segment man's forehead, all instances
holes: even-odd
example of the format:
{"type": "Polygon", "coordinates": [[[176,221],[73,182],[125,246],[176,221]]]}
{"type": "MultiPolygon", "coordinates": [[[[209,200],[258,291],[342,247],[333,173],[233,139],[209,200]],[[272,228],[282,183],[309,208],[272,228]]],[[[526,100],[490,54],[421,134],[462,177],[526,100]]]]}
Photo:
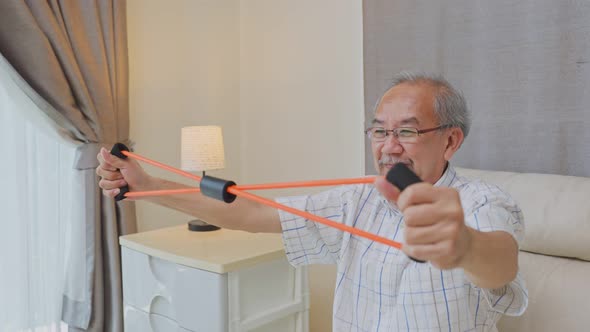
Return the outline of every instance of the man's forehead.
{"type": "Polygon", "coordinates": [[[436,91],[436,88],[429,84],[419,83],[411,84],[407,83],[403,83],[392,88],[385,92],[381,99],[381,105],[396,104],[402,105],[409,108],[424,104],[432,105],[436,91]]]}
{"type": "MultiPolygon", "coordinates": [[[[420,124],[420,120],[415,116],[409,116],[407,117],[403,117],[397,120],[398,123],[402,125],[418,125],[420,124]]],[[[386,122],[384,118],[378,114],[377,114],[371,123],[375,124],[382,125],[386,122]]]]}
{"type": "Polygon", "coordinates": [[[408,124],[418,124],[425,121],[429,118],[434,117],[434,90],[432,86],[425,84],[407,84],[403,83],[388,90],[383,96],[376,110],[374,123],[385,120],[385,118],[395,117],[397,122],[408,124]]]}

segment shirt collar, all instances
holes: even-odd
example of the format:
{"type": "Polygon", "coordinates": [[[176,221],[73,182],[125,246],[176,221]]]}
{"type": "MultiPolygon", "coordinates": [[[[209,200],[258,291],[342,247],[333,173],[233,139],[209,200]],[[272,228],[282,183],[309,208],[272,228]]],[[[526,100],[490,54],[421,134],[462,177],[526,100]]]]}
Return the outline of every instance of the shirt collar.
{"type": "Polygon", "coordinates": [[[450,187],[456,177],[456,172],[452,166],[448,162],[445,170],[442,175],[439,179],[434,185],[434,186],[441,187],[450,187]]]}

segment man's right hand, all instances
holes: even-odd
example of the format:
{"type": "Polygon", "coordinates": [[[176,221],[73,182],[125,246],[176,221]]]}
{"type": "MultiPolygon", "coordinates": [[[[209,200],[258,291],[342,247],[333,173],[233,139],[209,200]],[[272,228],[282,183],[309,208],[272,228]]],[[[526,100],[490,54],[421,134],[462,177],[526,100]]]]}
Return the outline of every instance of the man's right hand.
{"type": "Polygon", "coordinates": [[[130,191],[139,191],[148,190],[151,177],[142,168],[137,161],[130,159],[123,160],[111,154],[104,148],[101,149],[97,156],[100,165],[96,169],[96,174],[100,177],[99,186],[102,190],[104,195],[110,197],[114,197],[119,194],[121,186],[122,187],[128,184],[130,191]]]}
{"type": "MultiPolygon", "coordinates": [[[[281,233],[281,228],[279,214],[276,209],[259,203],[239,198],[234,203],[230,204],[198,194],[181,194],[179,195],[164,195],[160,197],[152,197],[148,199],[150,202],[191,215],[223,228],[243,230],[251,232],[281,233]]],[[[130,191],[147,191],[156,190],[193,188],[186,185],[150,176],[145,172],[136,160],[130,158],[122,159],[110,154],[109,150],[103,149],[96,155],[100,165],[96,168],[96,173],[100,178],[99,185],[105,196],[114,197],[119,194],[121,187],[128,185],[130,191]]]]}

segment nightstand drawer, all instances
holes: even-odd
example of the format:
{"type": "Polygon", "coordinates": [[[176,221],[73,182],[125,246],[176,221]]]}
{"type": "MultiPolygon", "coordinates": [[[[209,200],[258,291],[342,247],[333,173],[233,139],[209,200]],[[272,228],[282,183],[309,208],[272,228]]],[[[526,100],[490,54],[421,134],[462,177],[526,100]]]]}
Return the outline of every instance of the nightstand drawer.
{"type": "Polygon", "coordinates": [[[180,327],[195,331],[227,331],[227,276],[188,267],[170,262],[135,251],[122,246],[123,286],[124,303],[147,313],[162,316],[178,323],[180,327]]]}
{"type": "Polygon", "coordinates": [[[199,332],[188,330],[183,328],[176,322],[163,316],[156,314],[149,314],[131,306],[125,304],[124,313],[125,317],[124,326],[124,331],[160,332],[199,332]]]}
{"type": "Polygon", "coordinates": [[[223,229],[215,232],[189,232],[184,225],[125,236],[120,239],[121,244],[126,332],[156,331],[161,328],[173,331],[220,332],[308,332],[309,302],[306,271],[304,267],[296,269],[289,264],[284,254],[283,244],[279,234],[257,234],[223,229]]]}

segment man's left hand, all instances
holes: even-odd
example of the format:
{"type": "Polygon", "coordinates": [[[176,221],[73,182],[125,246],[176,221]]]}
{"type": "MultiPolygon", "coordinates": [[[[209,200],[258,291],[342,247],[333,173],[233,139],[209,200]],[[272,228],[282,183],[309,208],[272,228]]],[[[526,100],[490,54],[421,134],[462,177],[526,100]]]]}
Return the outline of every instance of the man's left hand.
{"type": "Polygon", "coordinates": [[[429,183],[423,182],[411,185],[400,193],[398,189],[382,177],[378,177],[375,182],[376,187],[386,199],[395,202],[404,215],[405,231],[404,229],[405,240],[402,249],[408,256],[418,259],[428,261],[438,269],[449,269],[460,267],[466,260],[471,247],[472,237],[471,229],[465,225],[464,216],[459,194],[455,189],[446,187],[436,187],[429,183]]]}

